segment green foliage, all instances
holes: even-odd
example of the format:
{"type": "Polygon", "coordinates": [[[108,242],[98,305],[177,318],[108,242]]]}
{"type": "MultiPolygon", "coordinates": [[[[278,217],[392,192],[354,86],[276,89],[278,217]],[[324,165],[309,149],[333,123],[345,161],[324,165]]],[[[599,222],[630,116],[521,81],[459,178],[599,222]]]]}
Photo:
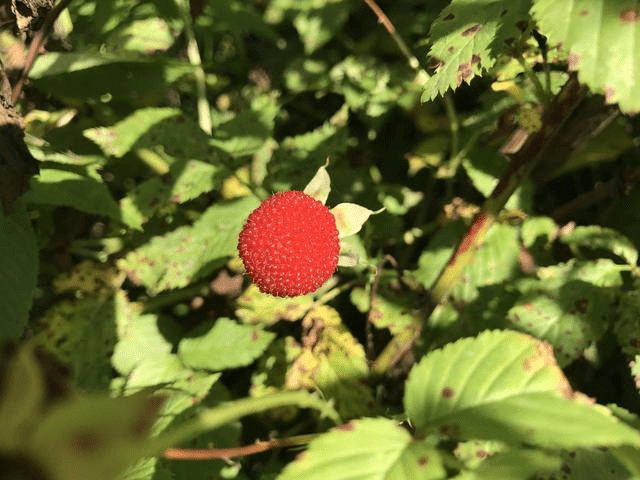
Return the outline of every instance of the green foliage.
{"type": "MultiPolygon", "coordinates": [[[[0,212],[0,362],[0,474],[24,479],[35,467],[49,480],[362,479],[414,480],[640,479],[640,269],[639,122],[632,114],[638,111],[638,4],[619,0],[455,0],[386,2],[322,0],[98,1],[70,2],[55,23],[9,118],[22,115],[25,144],[39,165],[39,174],[26,179],[20,119],[0,130],[0,201],[21,196],[10,211],[0,212]],[[339,268],[318,291],[292,299],[264,295],[246,278],[237,251],[237,236],[251,211],[272,193],[289,189],[302,190],[330,208],[340,234],[339,268]]],[[[0,62],[14,86],[31,33],[16,37],[8,27],[0,36],[0,62]]]]}
{"type": "Polygon", "coordinates": [[[36,283],[38,263],[36,239],[30,224],[27,211],[22,204],[18,204],[12,214],[0,214],[0,269],[2,273],[0,277],[0,319],[0,339],[6,340],[19,337],[27,324],[28,313],[30,308],[36,283]]]}

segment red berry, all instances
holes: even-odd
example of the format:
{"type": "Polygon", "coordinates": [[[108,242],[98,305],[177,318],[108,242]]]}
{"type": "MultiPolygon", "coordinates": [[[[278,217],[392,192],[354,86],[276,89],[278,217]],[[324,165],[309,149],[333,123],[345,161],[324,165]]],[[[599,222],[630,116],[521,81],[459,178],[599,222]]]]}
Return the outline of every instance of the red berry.
{"type": "Polygon", "coordinates": [[[335,218],[328,208],[307,194],[297,191],[286,191],[274,195],[266,200],[255,210],[251,213],[239,237],[238,250],[248,275],[262,292],[281,297],[292,297],[314,292],[333,274],[337,267],[340,248],[335,218]]]}

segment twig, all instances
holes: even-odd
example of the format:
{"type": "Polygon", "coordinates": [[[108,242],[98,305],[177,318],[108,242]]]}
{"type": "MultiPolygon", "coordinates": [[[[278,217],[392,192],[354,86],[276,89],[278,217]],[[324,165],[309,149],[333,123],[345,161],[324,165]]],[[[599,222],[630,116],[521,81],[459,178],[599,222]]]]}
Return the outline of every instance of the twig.
{"type": "MultiPolygon", "coordinates": [[[[542,128],[530,136],[521,149],[512,156],[510,164],[487,200],[452,255],[448,263],[444,266],[430,292],[431,301],[425,309],[425,318],[429,317],[437,305],[445,301],[461,276],[464,268],[470,263],[490,228],[495,222],[500,211],[514,191],[529,174],[575,109],[585,96],[586,89],[579,84],[574,75],[569,80],[544,114],[542,128]]],[[[372,373],[380,375],[389,370],[401,357],[399,353],[407,351],[416,336],[406,332],[393,339],[385,348],[372,367],[372,373]]]]}
{"type": "Polygon", "coordinates": [[[38,54],[44,45],[48,34],[53,26],[55,21],[61,13],[69,4],[71,0],[61,0],[48,13],[41,27],[36,33],[33,38],[26,56],[20,76],[13,88],[11,99],[12,104],[15,105],[22,90],[24,84],[33,65],[38,54]]]}
{"type": "Polygon", "coordinates": [[[366,344],[366,356],[369,360],[373,352],[373,338],[372,327],[373,325],[372,318],[374,314],[374,307],[377,300],[376,294],[378,289],[383,266],[388,262],[395,268],[397,267],[397,262],[392,256],[387,254],[381,260],[376,267],[376,272],[371,287],[369,298],[369,308],[367,316],[365,328],[366,344]]]}
{"type": "Polygon", "coordinates": [[[374,0],[363,0],[367,5],[375,14],[378,18],[379,22],[383,25],[408,61],[410,66],[415,70],[420,70],[420,62],[410,50],[402,38],[397,32],[393,24],[390,20],[377,4],[374,0]]]}
{"type": "Polygon", "coordinates": [[[200,128],[206,133],[211,135],[212,129],[211,110],[206,91],[206,75],[203,68],[198,46],[193,27],[192,18],[190,12],[189,2],[186,0],[176,0],[182,14],[187,42],[187,55],[190,63],[195,69],[194,74],[196,86],[198,115],[200,128]]]}
{"type": "Polygon", "coordinates": [[[309,434],[292,437],[258,442],[253,444],[239,447],[225,448],[195,449],[170,448],[164,451],[162,457],[175,460],[195,460],[228,459],[252,455],[273,449],[305,445],[318,436],[315,434],[309,434]]]}

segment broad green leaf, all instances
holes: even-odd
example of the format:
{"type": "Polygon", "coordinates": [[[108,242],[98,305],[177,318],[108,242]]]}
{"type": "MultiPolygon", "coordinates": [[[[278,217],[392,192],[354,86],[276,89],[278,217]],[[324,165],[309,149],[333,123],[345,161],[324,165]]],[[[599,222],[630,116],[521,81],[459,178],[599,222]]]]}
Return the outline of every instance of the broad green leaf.
{"type": "Polygon", "coordinates": [[[319,201],[324,205],[328,198],[331,189],[330,182],[330,178],[327,172],[326,165],[320,167],[310,182],[306,186],[303,191],[305,194],[309,195],[319,201]]]}
{"type": "Polygon", "coordinates": [[[358,233],[370,216],[382,212],[384,208],[377,211],[373,211],[354,203],[342,203],[331,209],[331,212],[334,216],[336,220],[336,225],[339,233],[339,237],[342,238],[358,233]]]}
{"type": "Polygon", "coordinates": [[[135,395],[122,398],[111,398],[107,396],[80,397],[59,404],[52,408],[32,434],[29,449],[30,453],[55,480],[80,480],[90,478],[96,480],[111,480],[143,455],[150,428],[162,404],[162,398],[145,395],[135,395]]]}
{"type": "Polygon", "coordinates": [[[18,201],[14,205],[13,213],[7,215],[0,211],[0,340],[17,339],[22,333],[28,321],[28,314],[30,309],[35,288],[38,269],[38,254],[35,236],[26,210],[22,202],[18,201]]]}
{"type": "Polygon", "coordinates": [[[558,472],[561,467],[561,459],[559,456],[536,450],[509,450],[509,451],[498,453],[489,457],[481,463],[479,467],[471,472],[471,477],[480,480],[521,480],[527,478],[535,478],[540,477],[544,474],[552,474],[558,472]]]}
{"type": "Polygon", "coordinates": [[[115,50],[134,51],[149,54],[161,51],[166,51],[174,43],[175,35],[170,26],[164,19],[156,17],[148,17],[131,21],[127,24],[123,25],[109,36],[107,43],[110,49],[115,50]]]}
{"type": "MultiPolygon", "coordinates": [[[[218,318],[213,325],[206,323],[208,330],[198,337],[186,337],[181,340],[178,349],[178,356],[183,363],[191,368],[218,371],[226,369],[242,367],[250,364],[263,353],[275,336],[274,334],[252,326],[238,324],[234,321],[227,318],[218,318]]],[[[198,334],[204,329],[198,329],[198,334]]]]}
{"type": "Polygon", "coordinates": [[[533,216],[526,219],[521,226],[520,232],[524,246],[528,248],[534,245],[538,238],[542,237],[544,246],[550,244],[558,230],[558,226],[553,219],[546,217],[535,217],[533,216]]]}
{"type": "Polygon", "coordinates": [[[549,43],[555,45],[560,44],[562,49],[568,54],[567,59],[570,70],[578,71],[578,79],[596,92],[604,94],[607,103],[619,103],[622,110],[628,112],[636,112],[640,110],[640,98],[637,94],[637,86],[640,81],[640,67],[637,53],[640,48],[640,30],[637,3],[621,0],[533,0],[532,12],[540,27],[541,33],[549,38],[549,43]]]}
{"type": "Polygon", "coordinates": [[[597,225],[591,225],[587,226],[578,226],[567,232],[563,232],[560,236],[560,240],[574,249],[580,251],[581,247],[593,250],[607,250],[625,260],[631,265],[636,266],[638,259],[638,252],[636,248],[630,240],[618,231],[597,225]]]}
{"type": "Polygon", "coordinates": [[[178,160],[170,165],[168,178],[154,177],[141,183],[120,201],[122,220],[126,225],[141,231],[143,225],[157,212],[171,202],[180,204],[193,199],[204,193],[210,192],[219,186],[222,172],[218,167],[206,162],[195,160],[178,160]]]}
{"type": "Polygon", "coordinates": [[[29,75],[36,88],[60,98],[84,100],[90,99],[94,101],[100,99],[107,101],[114,99],[127,99],[138,102],[160,99],[168,86],[183,76],[193,72],[193,67],[186,62],[133,55],[124,55],[118,56],[89,51],[83,52],[53,52],[38,56],[29,75]]]}
{"type": "Polygon", "coordinates": [[[347,21],[349,13],[349,2],[330,0],[315,3],[319,4],[319,8],[312,9],[301,12],[294,18],[293,23],[301,38],[304,46],[305,53],[309,55],[319,49],[335,36],[347,21]]]}
{"type": "Polygon", "coordinates": [[[233,255],[236,249],[237,237],[247,216],[260,203],[253,197],[246,197],[226,203],[218,203],[206,210],[192,226],[183,226],[164,235],[152,238],[148,243],[131,252],[118,262],[118,267],[126,272],[135,283],[142,284],[153,294],[169,289],[184,287],[194,280],[210,273],[223,264],[229,256],[233,255]]]}
{"type": "Polygon", "coordinates": [[[109,384],[112,373],[109,357],[116,341],[115,308],[113,298],[96,296],[87,296],[76,299],[60,301],[47,310],[34,328],[34,342],[53,354],[62,361],[70,366],[73,373],[74,384],[88,392],[103,391],[109,384]]]}
{"type": "Polygon", "coordinates": [[[117,157],[121,157],[128,152],[141,136],[149,130],[154,125],[161,122],[166,119],[180,114],[180,110],[172,108],[148,108],[137,110],[131,115],[112,126],[108,127],[99,127],[85,130],[84,135],[99,145],[105,154],[117,157]]]}
{"type": "Polygon", "coordinates": [[[412,439],[408,432],[391,420],[380,418],[369,418],[353,421],[338,427],[312,441],[305,453],[287,466],[277,478],[283,480],[397,480],[419,479],[432,480],[446,478],[446,472],[440,455],[434,448],[412,439]]]}
{"type": "MultiPolygon", "coordinates": [[[[618,314],[614,326],[614,331],[623,353],[629,357],[634,357],[640,354],[640,291],[635,290],[633,291],[623,292],[619,297],[619,301],[617,309],[618,314]]],[[[632,374],[635,376],[640,375],[640,365],[637,358],[632,368],[632,374]]]]}
{"type": "Polygon", "coordinates": [[[31,189],[24,197],[26,202],[40,204],[60,206],[69,206],[77,210],[118,220],[120,216],[117,204],[99,174],[88,169],[84,175],[70,171],[53,168],[41,168],[39,175],[31,179],[31,189]]]}
{"type": "Polygon", "coordinates": [[[262,294],[256,285],[252,284],[236,299],[236,309],[235,314],[244,324],[260,324],[268,326],[272,325],[281,320],[290,321],[295,321],[301,319],[313,304],[313,295],[304,295],[290,298],[276,297],[269,295],[262,294]]]}
{"type": "MultiPolygon", "coordinates": [[[[509,225],[496,224],[489,230],[483,243],[477,251],[473,262],[464,267],[461,279],[451,293],[454,298],[466,301],[470,301],[476,298],[480,287],[497,284],[511,278],[519,269],[518,257],[519,253],[518,233],[517,229],[509,225]]],[[[441,270],[449,260],[456,244],[464,231],[461,225],[457,223],[450,223],[438,232],[432,239],[418,260],[418,269],[415,273],[416,279],[422,283],[426,288],[430,288],[441,270]]]]}
{"type": "Polygon", "coordinates": [[[463,81],[469,83],[473,77],[492,67],[498,56],[508,48],[507,40],[513,43],[520,37],[523,29],[527,25],[530,0],[453,0],[450,5],[443,10],[431,27],[430,35],[433,43],[429,52],[432,62],[436,67],[436,72],[427,82],[423,100],[429,100],[443,94],[450,88],[454,89],[461,85],[463,81]]]}
{"type": "Polygon", "coordinates": [[[612,303],[615,299],[607,289],[581,280],[570,279],[562,275],[555,278],[548,277],[540,280],[522,280],[517,287],[523,294],[508,312],[507,317],[515,329],[523,331],[549,342],[554,348],[558,362],[563,367],[580,356],[584,349],[597,340],[605,333],[608,327],[612,303]]]}
{"type": "Polygon", "coordinates": [[[615,418],[606,407],[594,404],[581,394],[573,392],[562,371],[556,363],[549,345],[524,334],[508,331],[487,331],[474,338],[465,338],[427,355],[411,371],[406,387],[404,402],[406,411],[419,433],[436,430],[457,438],[494,439],[512,443],[571,448],[586,446],[640,445],[640,433],[615,418]]]}

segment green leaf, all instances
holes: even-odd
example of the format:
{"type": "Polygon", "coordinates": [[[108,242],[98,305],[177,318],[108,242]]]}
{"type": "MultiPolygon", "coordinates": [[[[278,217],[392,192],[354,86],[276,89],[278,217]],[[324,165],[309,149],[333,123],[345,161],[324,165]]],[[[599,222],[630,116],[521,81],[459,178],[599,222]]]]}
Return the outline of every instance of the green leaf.
{"type": "Polygon", "coordinates": [[[0,341],[19,337],[27,324],[30,309],[35,288],[38,269],[38,253],[35,236],[26,210],[23,203],[20,201],[15,203],[13,211],[9,216],[0,211],[0,341]]]}
{"type": "MultiPolygon", "coordinates": [[[[452,294],[454,298],[466,301],[471,301],[477,297],[479,287],[497,284],[513,277],[514,273],[519,270],[519,252],[518,233],[517,229],[509,225],[496,224],[487,233],[485,240],[476,253],[474,261],[464,267],[461,280],[454,288],[452,294]]],[[[418,261],[418,269],[415,273],[416,279],[422,283],[426,288],[430,288],[441,270],[449,260],[456,243],[464,231],[461,225],[457,223],[449,223],[432,238],[427,248],[421,255],[418,261]]]]}
{"type": "Polygon", "coordinates": [[[290,298],[276,297],[269,295],[262,294],[256,285],[252,284],[236,299],[236,309],[235,313],[238,319],[247,324],[261,324],[267,326],[273,325],[281,320],[290,321],[295,321],[301,319],[313,304],[314,300],[312,295],[304,295],[290,298]]]}
{"type": "Polygon", "coordinates": [[[294,18],[293,23],[301,38],[304,46],[305,53],[309,55],[319,49],[335,36],[347,21],[349,13],[349,2],[330,0],[324,0],[317,8],[306,10],[300,13],[294,18]]]}
{"type": "Polygon", "coordinates": [[[399,480],[417,478],[428,480],[446,478],[446,472],[438,451],[429,446],[417,441],[413,441],[408,432],[391,420],[380,418],[369,418],[353,421],[338,427],[311,442],[306,452],[287,466],[277,478],[283,480],[399,480]]]}
{"type": "Polygon", "coordinates": [[[453,0],[449,6],[444,9],[432,24],[430,33],[433,43],[429,52],[432,62],[437,65],[435,73],[427,82],[423,100],[430,100],[445,93],[449,88],[456,89],[463,81],[469,83],[473,77],[492,67],[498,56],[507,49],[506,40],[514,42],[520,37],[522,30],[517,27],[527,24],[530,0],[453,0]]]}
{"type": "Polygon", "coordinates": [[[99,174],[87,168],[85,175],[55,168],[41,168],[39,175],[31,179],[31,189],[24,197],[27,202],[31,203],[61,206],[69,206],[77,210],[118,220],[120,216],[118,206],[99,174]]]}
{"type": "Polygon", "coordinates": [[[248,365],[261,355],[276,335],[252,326],[238,324],[234,321],[227,318],[218,318],[213,325],[209,323],[205,325],[208,330],[202,336],[182,338],[178,348],[178,356],[184,364],[192,368],[214,371],[240,367],[248,365]]]}
{"type": "Polygon", "coordinates": [[[128,99],[136,102],[161,99],[166,88],[181,77],[192,72],[193,68],[189,63],[172,60],[132,55],[115,56],[91,51],[80,52],[48,53],[37,57],[29,76],[36,88],[60,98],[64,98],[95,101],[97,99],[108,101],[112,99],[128,99]]]}
{"type": "Polygon", "coordinates": [[[120,202],[122,221],[130,227],[141,230],[143,225],[155,214],[169,203],[181,204],[213,190],[220,185],[222,171],[218,167],[206,162],[195,160],[177,160],[171,164],[168,178],[154,177],[143,182],[133,189],[120,202]]]}
{"type": "Polygon", "coordinates": [[[136,283],[144,285],[153,294],[169,289],[184,287],[194,280],[210,273],[224,263],[236,250],[237,237],[249,213],[258,206],[259,201],[252,197],[246,197],[226,203],[218,203],[207,209],[192,226],[184,226],[166,234],[152,238],[150,242],[132,251],[117,263],[119,268],[127,272],[128,276],[136,283]]]}
{"type": "MultiPolygon", "coordinates": [[[[375,298],[373,307],[369,317],[371,322],[376,328],[381,329],[388,328],[392,335],[397,335],[408,328],[414,329],[418,328],[423,319],[422,314],[415,310],[415,298],[408,294],[401,295],[379,290],[375,298]]],[[[360,312],[365,313],[369,312],[370,308],[370,292],[361,288],[353,288],[350,294],[350,300],[360,312]]]]}
{"type": "Polygon", "coordinates": [[[84,135],[99,145],[105,154],[117,157],[121,157],[131,150],[132,146],[137,142],[139,138],[153,126],[170,117],[175,116],[180,114],[180,110],[169,108],[148,108],[137,110],[131,115],[112,126],[108,127],[101,127],[89,129],[84,131],[84,135]]]}
{"type": "Polygon", "coordinates": [[[578,226],[567,232],[561,232],[560,239],[562,242],[579,251],[580,247],[596,250],[607,250],[627,261],[630,265],[635,266],[638,260],[638,252],[636,248],[630,240],[618,231],[597,225],[590,225],[588,226],[578,226]]]}
{"type": "Polygon", "coordinates": [[[474,338],[463,339],[427,354],[411,372],[407,382],[404,401],[406,411],[419,433],[437,429],[454,437],[502,440],[506,442],[570,448],[589,446],[640,445],[640,433],[615,418],[607,408],[591,403],[583,395],[573,392],[562,371],[555,362],[549,345],[524,334],[508,331],[487,331],[474,338]]]}
{"type": "Polygon", "coordinates": [[[581,2],[570,0],[533,0],[532,12],[538,23],[542,34],[548,36],[550,45],[560,44],[568,55],[567,59],[570,70],[578,71],[578,79],[596,92],[604,94],[607,103],[619,103],[622,110],[626,112],[638,112],[640,108],[640,98],[637,94],[637,86],[640,82],[640,67],[637,53],[640,48],[640,30],[637,4],[621,0],[592,0],[581,2]]]}
{"type": "Polygon", "coordinates": [[[134,51],[149,54],[161,51],[166,51],[174,42],[174,35],[169,24],[161,18],[155,17],[148,17],[131,21],[115,31],[109,36],[107,43],[110,49],[117,50],[134,51]]]}
{"type": "Polygon", "coordinates": [[[479,467],[472,472],[476,479],[497,480],[521,480],[527,478],[538,478],[545,474],[552,474],[560,471],[561,465],[561,459],[559,456],[535,450],[512,450],[496,454],[491,456],[482,462],[479,467]]]}

